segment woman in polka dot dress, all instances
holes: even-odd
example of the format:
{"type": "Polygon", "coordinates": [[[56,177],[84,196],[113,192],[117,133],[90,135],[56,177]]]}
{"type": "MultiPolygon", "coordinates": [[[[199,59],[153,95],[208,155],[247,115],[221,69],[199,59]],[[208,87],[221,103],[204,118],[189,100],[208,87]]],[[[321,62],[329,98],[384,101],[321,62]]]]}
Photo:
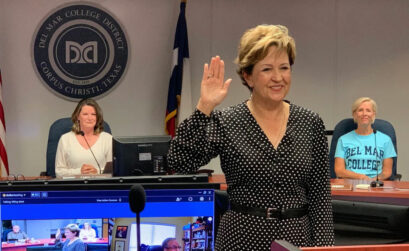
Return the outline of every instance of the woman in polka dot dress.
{"type": "Polygon", "coordinates": [[[168,158],[169,166],[179,173],[192,173],[215,157],[220,156],[221,166],[226,178],[231,205],[231,209],[224,214],[220,223],[216,240],[215,250],[269,250],[272,240],[285,240],[296,246],[328,246],[334,244],[334,236],[328,164],[328,146],[324,131],[324,123],[316,113],[284,100],[291,86],[291,68],[295,59],[295,42],[289,35],[286,27],[278,25],[261,25],[245,32],[241,39],[237,61],[239,74],[244,85],[250,89],[251,95],[250,99],[238,105],[219,111],[213,109],[224,100],[232,79],[224,80],[224,62],[217,56],[211,59],[210,65],[205,64],[201,87],[201,95],[195,112],[179,126],[176,137],[172,140],[168,158]]]}

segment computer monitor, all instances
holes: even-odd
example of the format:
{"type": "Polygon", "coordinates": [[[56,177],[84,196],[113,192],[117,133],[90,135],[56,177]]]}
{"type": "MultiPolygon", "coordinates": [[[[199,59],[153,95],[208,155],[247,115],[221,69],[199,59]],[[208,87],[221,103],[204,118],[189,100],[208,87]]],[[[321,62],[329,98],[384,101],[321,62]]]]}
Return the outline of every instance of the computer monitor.
{"type": "MultiPolygon", "coordinates": [[[[86,244],[88,250],[116,250],[131,251],[136,250],[136,227],[135,215],[130,209],[128,199],[130,184],[117,185],[103,184],[93,186],[76,184],[72,185],[47,185],[39,186],[14,186],[7,188],[0,192],[0,219],[3,227],[1,231],[2,241],[2,249],[13,248],[17,245],[21,249],[30,251],[36,249],[55,250],[55,234],[59,228],[64,233],[64,227],[69,224],[76,224],[81,227],[88,222],[96,232],[96,236],[92,238],[88,237],[81,240],[86,244]],[[13,225],[19,225],[21,230],[28,234],[28,240],[21,241],[17,239],[16,244],[7,241],[7,233],[13,225]]],[[[177,183],[174,187],[170,185],[155,187],[151,183],[150,188],[146,189],[146,207],[141,213],[141,245],[145,250],[149,247],[159,247],[166,238],[173,237],[187,250],[191,247],[200,247],[204,250],[214,250],[214,220],[215,214],[214,193],[213,184],[184,184],[182,189],[177,183]]]]}
{"type": "Polygon", "coordinates": [[[152,175],[164,175],[167,171],[167,163],[166,158],[171,138],[170,136],[135,136],[131,137],[113,137],[113,176],[129,176],[152,175]]]}
{"type": "Polygon", "coordinates": [[[354,245],[363,243],[370,244],[391,243],[409,240],[409,234],[407,230],[409,227],[409,205],[397,205],[376,203],[338,200],[332,200],[335,232],[336,236],[335,241],[335,245],[354,245]]]}

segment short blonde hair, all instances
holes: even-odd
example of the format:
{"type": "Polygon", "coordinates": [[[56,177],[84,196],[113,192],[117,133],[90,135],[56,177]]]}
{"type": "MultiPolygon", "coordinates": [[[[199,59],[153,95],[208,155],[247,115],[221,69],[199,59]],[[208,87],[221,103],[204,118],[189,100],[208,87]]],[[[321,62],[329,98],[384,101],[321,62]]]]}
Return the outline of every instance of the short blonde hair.
{"type": "Polygon", "coordinates": [[[290,65],[294,65],[296,53],[295,40],[288,34],[288,30],[285,26],[279,25],[259,25],[246,31],[243,35],[240,40],[238,51],[238,56],[235,61],[238,66],[237,72],[242,80],[243,84],[252,90],[249,86],[244,78],[243,73],[251,75],[255,64],[257,63],[266,57],[271,46],[276,46],[278,50],[283,50],[287,52],[289,59],[290,65]]]}
{"type": "Polygon", "coordinates": [[[370,102],[373,110],[376,116],[377,112],[377,106],[376,102],[372,99],[368,97],[361,97],[357,99],[356,99],[352,105],[352,114],[355,124],[356,122],[356,121],[354,117],[354,114],[361,104],[365,102],[370,102]]]}
{"type": "Polygon", "coordinates": [[[69,230],[70,232],[75,233],[76,236],[78,236],[80,231],[80,229],[77,224],[68,224],[65,228],[65,230],[69,230]]]}

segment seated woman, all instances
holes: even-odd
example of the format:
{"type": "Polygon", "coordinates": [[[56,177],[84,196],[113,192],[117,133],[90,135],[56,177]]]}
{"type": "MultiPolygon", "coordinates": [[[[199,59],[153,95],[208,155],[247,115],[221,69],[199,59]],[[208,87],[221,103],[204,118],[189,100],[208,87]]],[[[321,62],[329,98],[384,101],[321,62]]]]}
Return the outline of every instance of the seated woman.
{"type": "Polygon", "coordinates": [[[340,137],[338,140],[335,156],[335,172],[338,178],[364,179],[367,180],[375,179],[378,171],[380,180],[387,180],[392,174],[393,157],[397,156],[391,138],[387,135],[379,131],[375,131],[372,127],[376,117],[377,107],[375,101],[367,97],[361,97],[356,100],[352,107],[352,113],[354,121],[357,125],[357,129],[350,132],[340,137]]]}
{"type": "Polygon", "coordinates": [[[79,102],[71,117],[73,124],[72,131],[62,135],[59,141],[56,156],[55,170],[58,177],[77,175],[85,175],[102,174],[107,162],[112,161],[112,135],[103,131],[103,116],[102,111],[98,104],[92,99],[84,99],[79,102]]]}
{"type": "Polygon", "coordinates": [[[56,247],[61,247],[62,245],[62,251],[84,251],[86,250],[86,246],[81,239],[78,238],[80,230],[78,226],[75,224],[68,224],[65,228],[64,232],[66,239],[63,243],[62,240],[62,236],[59,228],[57,231],[56,236],[56,247]]]}
{"type": "Polygon", "coordinates": [[[91,226],[88,222],[85,222],[84,224],[84,228],[80,230],[80,234],[79,235],[80,239],[85,240],[89,240],[91,241],[95,240],[96,236],[96,232],[91,226]]]}

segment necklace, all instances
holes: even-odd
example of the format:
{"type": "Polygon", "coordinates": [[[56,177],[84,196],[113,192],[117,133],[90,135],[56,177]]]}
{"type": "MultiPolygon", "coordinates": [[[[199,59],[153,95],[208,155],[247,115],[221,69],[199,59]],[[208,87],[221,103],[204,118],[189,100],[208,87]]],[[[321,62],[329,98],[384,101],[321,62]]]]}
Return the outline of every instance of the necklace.
{"type": "MultiPolygon", "coordinates": [[[[249,104],[249,108],[253,115],[260,127],[264,132],[268,139],[275,148],[277,149],[282,137],[284,125],[286,124],[286,118],[285,120],[286,114],[286,109],[284,105],[282,109],[282,116],[280,121],[278,121],[279,125],[279,129],[280,130],[276,131],[269,130],[271,123],[263,119],[259,116],[257,116],[257,113],[252,101],[250,100],[249,104]],[[263,124],[263,120],[265,121],[263,124]],[[256,119],[257,117],[259,120],[256,119]]],[[[276,116],[279,117],[280,115],[276,116]]]]}
{"type": "Polygon", "coordinates": [[[274,147],[275,145],[277,149],[280,142],[282,137],[281,136],[283,129],[283,127],[285,123],[285,109],[283,109],[282,112],[282,120],[280,124],[280,128],[274,139],[273,144],[274,147]]]}

